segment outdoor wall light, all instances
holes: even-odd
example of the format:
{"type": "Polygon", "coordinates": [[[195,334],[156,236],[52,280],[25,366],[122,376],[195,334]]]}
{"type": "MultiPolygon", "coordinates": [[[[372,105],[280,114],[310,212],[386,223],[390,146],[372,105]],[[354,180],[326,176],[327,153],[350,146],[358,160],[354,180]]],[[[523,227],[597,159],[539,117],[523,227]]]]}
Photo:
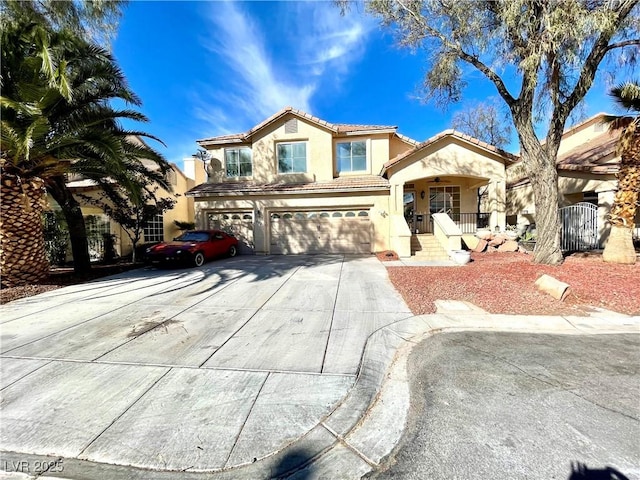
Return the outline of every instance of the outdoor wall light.
{"type": "Polygon", "coordinates": [[[424,201],[425,196],[425,192],[423,189],[420,193],[421,200],[422,198],[424,201]]]}

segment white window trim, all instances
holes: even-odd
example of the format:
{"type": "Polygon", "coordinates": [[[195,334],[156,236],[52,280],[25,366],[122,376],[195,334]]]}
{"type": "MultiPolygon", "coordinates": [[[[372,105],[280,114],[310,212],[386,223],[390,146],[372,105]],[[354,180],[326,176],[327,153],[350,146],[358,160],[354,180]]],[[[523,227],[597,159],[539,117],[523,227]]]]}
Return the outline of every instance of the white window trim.
{"type": "Polygon", "coordinates": [[[334,151],[335,165],[335,173],[340,176],[357,175],[368,174],[371,170],[371,147],[372,143],[370,138],[359,139],[355,138],[356,139],[342,139],[336,140],[335,145],[334,151]],[[339,171],[338,152],[338,145],[344,143],[353,143],[355,142],[365,142],[366,154],[366,166],[364,170],[346,171],[339,171]]]}
{"type": "MultiPolygon", "coordinates": [[[[253,164],[253,152],[252,147],[248,146],[233,146],[235,147],[224,148],[223,154],[224,164],[223,166],[224,170],[224,177],[228,179],[239,178],[252,178],[253,176],[254,165],[253,164]],[[251,159],[251,175],[247,175],[227,176],[227,151],[231,151],[236,150],[241,151],[239,150],[245,149],[249,150],[251,159]]],[[[240,158],[239,153],[238,155],[238,161],[240,158]]],[[[239,163],[238,165],[238,171],[239,169],[239,163]]]]}
{"type": "Polygon", "coordinates": [[[153,219],[143,228],[143,232],[144,242],[160,242],[164,241],[164,214],[160,213],[155,215],[153,219]],[[146,235],[148,231],[151,235],[146,235]],[[157,240],[158,236],[161,240],[157,240]]]}
{"type": "Polygon", "coordinates": [[[276,171],[277,175],[292,175],[309,174],[309,144],[308,140],[287,140],[289,139],[275,142],[275,153],[276,171]],[[278,154],[278,145],[298,144],[296,143],[301,143],[305,144],[305,171],[285,172],[281,172],[279,166],[280,164],[278,154]]]}
{"type": "MultiPolygon", "coordinates": [[[[431,203],[430,196],[432,188],[457,188],[460,196],[459,203],[459,210],[458,214],[462,213],[462,195],[463,189],[460,184],[444,185],[433,185],[429,184],[428,187],[427,196],[428,200],[427,204],[428,208],[430,214],[432,214],[431,209],[431,203]]],[[[436,211],[432,213],[437,213],[436,211]]]]}

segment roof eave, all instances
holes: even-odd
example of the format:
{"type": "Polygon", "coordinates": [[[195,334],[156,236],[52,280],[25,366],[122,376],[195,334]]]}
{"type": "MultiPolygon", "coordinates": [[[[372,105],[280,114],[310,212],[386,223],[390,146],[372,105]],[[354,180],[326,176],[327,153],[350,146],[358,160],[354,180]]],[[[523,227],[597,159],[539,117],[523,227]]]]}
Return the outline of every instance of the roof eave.
{"type": "Polygon", "coordinates": [[[370,129],[368,130],[357,130],[345,132],[339,132],[339,135],[350,136],[368,135],[379,134],[394,134],[396,129],[370,129]]]}
{"type": "Polygon", "coordinates": [[[373,192],[382,192],[390,190],[390,186],[379,186],[375,187],[355,187],[338,189],[332,188],[304,189],[280,190],[258,191],[241,191],[219,192],[186,192],[185,195],[196,198],[211,197],[226,197],[231,196],[235,197],[242,196],[262,196],[269,195],[274,196],[279,195],[299,195],[321,193],[350,193],[373,192]]]}

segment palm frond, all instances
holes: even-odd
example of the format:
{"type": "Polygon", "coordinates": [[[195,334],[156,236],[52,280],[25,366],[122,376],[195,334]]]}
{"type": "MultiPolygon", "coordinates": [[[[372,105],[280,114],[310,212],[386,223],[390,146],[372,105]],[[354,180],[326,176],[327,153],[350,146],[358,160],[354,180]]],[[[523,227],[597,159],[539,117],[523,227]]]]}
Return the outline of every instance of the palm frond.
{"type": "Polygon", "coordinates": [[[626,110],[636,114],[640,114],[640,83],[637,81],[629,81],[615,87],[611,90],[610,94],[619,105],[626,110]]]}

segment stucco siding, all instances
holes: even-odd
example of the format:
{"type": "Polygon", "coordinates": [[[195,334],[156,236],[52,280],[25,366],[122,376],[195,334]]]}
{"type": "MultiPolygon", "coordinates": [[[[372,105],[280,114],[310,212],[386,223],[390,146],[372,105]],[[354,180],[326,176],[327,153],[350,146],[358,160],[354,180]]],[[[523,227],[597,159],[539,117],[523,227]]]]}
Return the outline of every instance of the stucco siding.
{"type": "Polygon", "coordinates": [[[399,155],[404,153],[410,150],[414,146],[408,144],[396,136],[391,136],[389,143],[389,158],[387,159],[392,159],[399,155]]]}
{"type": "Polygon", "coordinates": [[[430,176],[453,175],[480,178],[490,178],[504,181],[505,175],[505,168],[503,163],[488,157],[475,150],[450,140],[447,144],[435,144],[425,150],[416,152],[400,165],[390,168],[390,182],[395,183],[403,183],[430,176]]]}
{"type": "Polygon", "coordinates": [[[600,118],[594,117],[583,124],[575,127],[575,129],[570,129],[566,131],[562,139],[558,152],[558,156],[559,156],[569,151],[586,143],[593,138],[602,134],[608,127],[600,118]]]}
{"type": "Polygon", "coordinates": [[[219,182],[232,182],[240,180],[250,180],[259,183],[282,182],[321,181],[331,180],[333,176],[332,132],[302,119],[297,119],[297,133],[285,133],[285,123],[290,119],[288,115],[266,126],[255,135],[252,143],[234,144],[212,148],[208,146],[208,152],[212,157],[211,165],[214,181],[219,182]],[[307,164],[305,173],[283,174],[278,173],[277,152],[277,143],[302,142],[306,143],[307,164]],[[225,165],[225,149],[249,147],[252,153],[252,175],[248,177],[227,177],[225,165]]]}

